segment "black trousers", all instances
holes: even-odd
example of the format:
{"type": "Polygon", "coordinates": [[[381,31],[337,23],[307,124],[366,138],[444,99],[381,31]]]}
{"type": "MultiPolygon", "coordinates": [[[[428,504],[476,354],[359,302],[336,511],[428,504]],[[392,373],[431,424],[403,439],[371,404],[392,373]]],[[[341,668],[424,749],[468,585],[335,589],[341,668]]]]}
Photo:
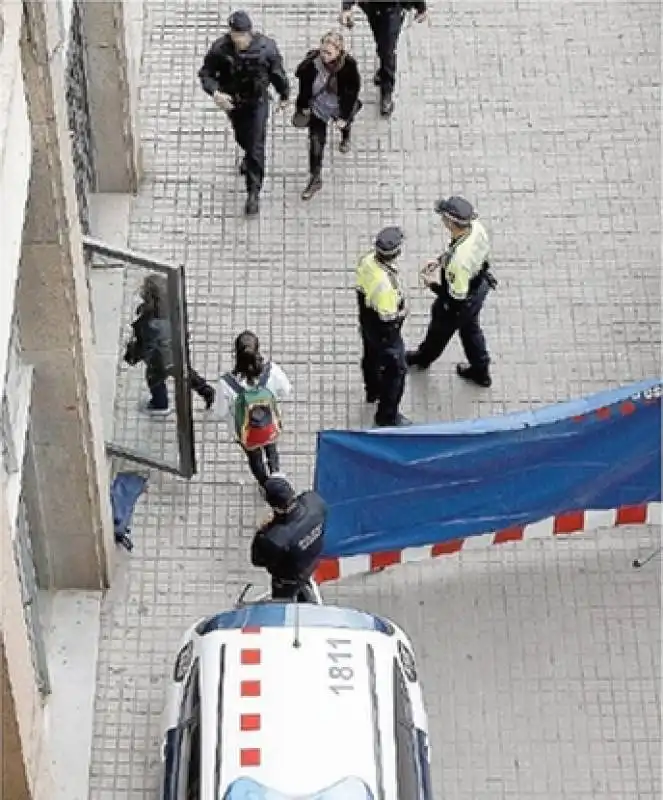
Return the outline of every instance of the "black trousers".
{"type": "Polygon", "coordinates": [[[400,333],[396,340],[385,345],[378,332],[363,324],[361,329],[363,349],[361,366],[366,394],[377,398],[378,402],[375,418],[377,422],[387,425],[395,423],[399,412],[399,405],[404,392],[407,369],[404,344],[400,333]]]}
{"type": "Polygon", "coordinates": [[[488,283],[484,280],[478,288],[468,299],[466,307],[458,313],[446,307],[444,299],[438,297],[433,304],[431,311],[431,318],[426,335],[416,351],[415,360],[417,365],[426,368],[440,356],[456,332],[458,331],[467,360],[471,366],[482,372],[488,369],[490,359],[479,317],[489,289],[488,283]]]}
{"type": "Polygon", "coordinates": [[[376,47],[379,63],[378,76],[383,93],[392,93],[395,85],[397,66],[397,45],[403,22],[403,13],[398,4],[366,3],[359,3],[366,16],[372,31],[376,47]]]}
{"type": "Polygon", "coordinates": [[[280,458],[276,444],[272,444],[265,447],[250,451],[245,450],[247,457],[250,470],[257,481],[262,486],[272,473],[280,471],[280,458]]]}
{"type": "Polygon", "coordinates": [[[265,168],[265,148],[269,107],[268,99],[264,98],[238,105],[233,111],[229,112],[229,116],[233,129],[236,142],[245,153],[244,162],[247,192],[259,192],[263,184],[265,168]]]}
{"type": "MultiPolygon", "coordinates": [[[[151,395],[151,404],[154,409],[166,410],[169,406],[169,398],[166,380],[162,373],[154,373],[148,368],[146,371],[146,382],[151,395]]],[[[190,385],[192,390],[204,399],[208,391],[212,388],[204,377],[192,368],[189,369],[190,385]]]]}
{"type": "MultiPolygon", "coordinates": [[[[322,169],[323,159],[327,136],[328,123],[321,120],[313,114],[311,114],[308,125],[309,135],[309,170],[311,175],[319,175],[322,169]]],[[[345,141],[350,137],[351,124],[348,124],[342,131],[342,140],[345,141]]]]}

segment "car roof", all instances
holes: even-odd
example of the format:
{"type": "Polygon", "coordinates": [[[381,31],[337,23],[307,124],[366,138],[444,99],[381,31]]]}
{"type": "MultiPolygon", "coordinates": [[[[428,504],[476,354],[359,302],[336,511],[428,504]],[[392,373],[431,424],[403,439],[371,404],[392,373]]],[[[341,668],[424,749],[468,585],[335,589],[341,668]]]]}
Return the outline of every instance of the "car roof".
{"type": "MultiPolygon", "coordinates": [[[[393,768],[393,671],[400,631],[389,622],[352,609],[300,605],[269,604],[230,611],[199,624],[195,650],[200,659],[203,729],[203,762],[215,766],[219,754],[223,790],[240,777],[251,777],[285,794],[301,795],[318,792],[343,778],[354,777],[364,781],[376,795],[380,783],[394,784],[393,768]],[[268,624],[230,627],[230,623],[260,620],[268,624]],[[298,626],[288,625],[296,613],[300,617],[298,626]],[[381,775],[377,764],[384,762],[385,774],[381,775]],[[339,626],[322,625],[337,620],[339,626]]],[[[387,800],[396,795],[386,791],[387,800]]]]}

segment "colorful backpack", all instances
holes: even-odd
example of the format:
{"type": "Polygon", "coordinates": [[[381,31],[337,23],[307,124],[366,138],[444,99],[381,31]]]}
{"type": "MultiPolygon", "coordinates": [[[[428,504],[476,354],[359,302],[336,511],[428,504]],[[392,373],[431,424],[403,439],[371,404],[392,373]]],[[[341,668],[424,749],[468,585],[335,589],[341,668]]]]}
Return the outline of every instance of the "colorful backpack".
{"type": "Polygon", "coordinates": [[[236,436],[241,445],[249,451],[274,443],[279,437],[281,430],[281,422],[276,397],[267,387],[272,366],[268,362],[256,385],[243,387],[231,373],[224,374],[223,379],[236,393],[233,410],[236,436]]]}

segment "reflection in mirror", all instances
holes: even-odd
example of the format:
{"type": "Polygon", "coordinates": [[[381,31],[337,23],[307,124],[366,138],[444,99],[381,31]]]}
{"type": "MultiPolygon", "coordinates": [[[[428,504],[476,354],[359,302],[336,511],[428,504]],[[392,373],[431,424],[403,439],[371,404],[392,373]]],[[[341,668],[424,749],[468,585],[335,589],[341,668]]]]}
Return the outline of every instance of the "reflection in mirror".
{"type": "Polygon", "coordinates": [[[179,460],[175,400],[173,341],[173,326],[170,313],[171,303],[166,275],[140,268],[127,267],[125,271],[124,303],[122,313],[119,369],[115,405],[115,420],[114,443],[138,452],[148,458],[177,466],[179,460]]]}
{"type": "MultiPolygon", "coordinates": [[[[89,266],[94,308],[95,348],[108,453],[189,478],[196,472],[190,397],[185,388],[189,382],[185,371],[189,360],[186,333],[186,300],[184,292],[184,269],[138,253],[118,248],[84,236],[84,246],[89,266]]],[[[202,378],[196,375],[192,382],[209,406],[214,394],[202,378]]]]}

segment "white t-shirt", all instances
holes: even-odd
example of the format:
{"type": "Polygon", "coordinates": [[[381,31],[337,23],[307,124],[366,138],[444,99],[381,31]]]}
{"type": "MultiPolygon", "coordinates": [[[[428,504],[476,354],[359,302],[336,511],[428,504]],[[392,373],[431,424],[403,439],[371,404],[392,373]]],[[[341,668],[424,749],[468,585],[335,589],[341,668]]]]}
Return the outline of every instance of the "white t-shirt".
{"type": "MultiPolygon", "coordinates": [[[[218,382],[215,403],[212,409],[213,416],[220,420],[225,421],[234,430],[234,420],[233,409],[236,393],[222,376],[218,382]]],[[[290,382],[281,367],[275,362],[271,362],[270,375],[265,386],[279,402],[287,398],[292,394],[292,387],[290,382]]],[[[247,387],[248,383],[243,376],[235,375],[234,377],[241,386],[247,387]]]]}

